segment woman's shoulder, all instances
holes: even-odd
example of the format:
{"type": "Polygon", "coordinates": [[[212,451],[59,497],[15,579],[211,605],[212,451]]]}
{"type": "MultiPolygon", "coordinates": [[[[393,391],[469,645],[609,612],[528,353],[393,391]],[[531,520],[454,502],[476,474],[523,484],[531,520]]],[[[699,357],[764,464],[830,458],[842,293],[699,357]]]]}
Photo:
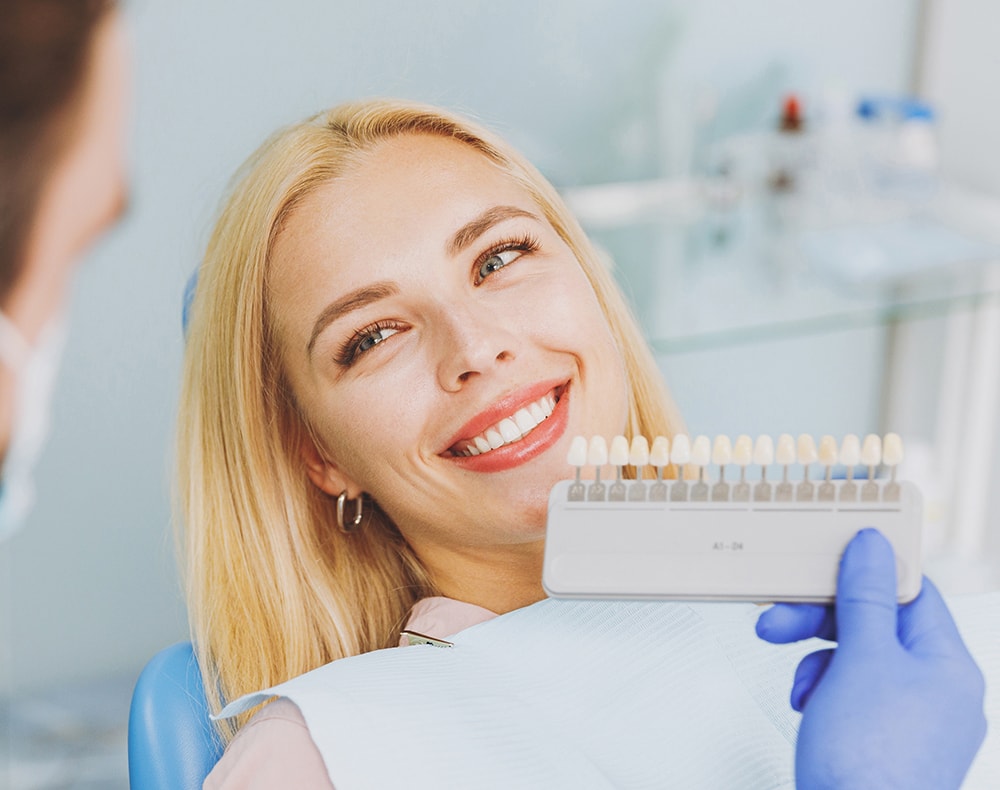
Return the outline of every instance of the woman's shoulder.
{"type": "MultiPolygon", "coordinates": [[[[279,698],[262,709],[240,730],[204,783],[205,790],[268,790],[272,788],[295,787],[333,789],[324,762],[310,735],[306,722],[298,706],[288,698],[279,698]]],[[[496,613],[479,606],[449,598],[437,596],[422,599],[415,604],[407,620],[405,630],[440,639],[496,617],[496,613]]],[[[407,644],[407,639],[403,637],[400,644],[407,644]]]]}
{"type": "Polygon", "coordinates": [[[324,762],[310,735],[304,719],[298,707],[288,698],[280,698],[262,709],[240,730],[204,783],[205,790],[275,790],[279,788],[296,787],[320,790],[333,790],[324,762]]]}

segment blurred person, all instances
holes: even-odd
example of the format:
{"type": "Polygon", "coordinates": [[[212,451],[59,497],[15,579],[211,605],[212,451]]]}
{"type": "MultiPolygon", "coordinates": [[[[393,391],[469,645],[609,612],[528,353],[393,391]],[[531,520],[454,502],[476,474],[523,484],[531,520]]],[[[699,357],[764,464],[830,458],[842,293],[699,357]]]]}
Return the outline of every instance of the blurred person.
{"type": "Polygon", "coordinates": [[[22,526],[34,500],[33,470],[48,430],[50,400],[65,334],[64,316],[69,288],[76,265],[98,237],[119,218],[125,204],[125,137],[129,64],[122,21],[114,0],[4,0],[0,21],[0,459],[0,541],[22,526]]]}

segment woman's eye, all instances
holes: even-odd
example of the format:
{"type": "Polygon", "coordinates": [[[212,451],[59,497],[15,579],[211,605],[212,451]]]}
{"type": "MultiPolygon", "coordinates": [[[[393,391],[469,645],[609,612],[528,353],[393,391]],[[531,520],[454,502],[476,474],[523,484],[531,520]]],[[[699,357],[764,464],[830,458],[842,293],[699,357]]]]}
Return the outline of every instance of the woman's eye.
{"type": "Polygon", "coordinates": [[[356,332],[339,350],[335,356],[335,360],[344,367],[349,367],[363,354],[395,334],[401,332],[401,328],[387,325],[383,326],[377,324],[356,332]]]}
{"type": "Polygon", "coordinates": [[[518,249],[508,249],[491,253],[479,266],[477,274],[477,283],[486,279],[489,275],[511,263],[519,257],[524,254],[524,250],[518,249]]]}
{"type": "Polygon", "coordinates": [[[355,355],[369,350],[373,347],[399,331],[398,329],[386,327],[388,328],[377,328],[361,335],[355,347],[355,355]]]}

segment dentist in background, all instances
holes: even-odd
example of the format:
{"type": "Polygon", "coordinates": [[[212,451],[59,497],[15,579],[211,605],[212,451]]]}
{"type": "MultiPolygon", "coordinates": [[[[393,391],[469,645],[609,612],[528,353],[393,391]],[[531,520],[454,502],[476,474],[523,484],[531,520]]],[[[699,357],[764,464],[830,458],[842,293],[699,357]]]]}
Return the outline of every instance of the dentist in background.
{"type": "Polygon", "coordinates": [[[33,470],[48,431],[50,401],[66,329],[63,320],[69,285],[76,265],[96,239],[121,215],[125,201],[125,136],[129,66],[122,23],[113,0],[4,0],[0,15],[0,459],[0,541],[21,527],[34,501],[33,470]]]}

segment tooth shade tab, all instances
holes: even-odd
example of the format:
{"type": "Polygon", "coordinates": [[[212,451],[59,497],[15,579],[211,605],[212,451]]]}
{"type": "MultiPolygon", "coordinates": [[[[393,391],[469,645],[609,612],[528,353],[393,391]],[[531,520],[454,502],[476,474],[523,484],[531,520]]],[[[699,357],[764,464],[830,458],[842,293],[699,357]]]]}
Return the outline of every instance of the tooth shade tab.
{"type": "Polygon", "coordinates": [[[695,440],[691,448],[690,463],[703,467],[708,465],[711,460],[711,441],[709,437],[705,435],[698,435],[695,440]]]}
{"type": "Polygon", "coordinates": [[[717,435],[714,441],[712,449],[712,462],[719,466],[723,466],[732,462],[732,445],[728,436],[722,435],[717,435]]]}
{"type": "MultiPolygon", "coordinates": [[[[653,444],[648,457],[648,463],[653,466],[659,468],[665,467],[669,465],[671,460],[669,440],[664,436],[658,436],[654,438],[653,444]]],[[[676,448],[677,440],[676,435],[673,442],[676,448]]]]}
{"type": "Polygon", "coordinates": [[[795,463],[795,445],[794,438],[789,434],[782,434],[779,436],[775,455],[775,459],[778,464],[786,466],[795,463]]]}
{"type": "Polygon", "coordinates": [[[670,450],[670,460],[675,464],[683,465],[689,463],[691,456],[691,445],[689,437],[685,434],[676,434],[673,438],[672,448],[670,450]]]}
{"type": "MultiPolygon", "coordinates": [[[[634,436],[629,451],[629,464],[635,467],[642,467],[650,463],[650,450],[648,442],[645,436],[634,436]]],[[[664,457],[668,459],[668,451],[664,450],[664,457]]],[[[665,437],[659,437],[663,442],[667,441],[665,437]]]]}
{"type": "Polygon", "coordinates": [[[885,465],[893,467],[901,463],[903,459],[903,446],[901,438],[897,433],[887,433],[883,439],[882,454],[882,460],[885,465]]]}
{"type": "Polygon", "coordinates": [[[600,467],[608,463],[608,450],[607,443],[604,437],[600,436],[595,436],[591,438],[588,452],[588,463],[592,465],[600,467]]]}
{"type": "Polygon", "coordinates": [[[567,457],[567,463],[572,466],[579,468],[587,464],[588,448],[587,438],[581,436],[577,436],[572,440],[567,457]]]}
{"type": "Polygon", "coordinates": [[[752,463],[753,457],[753,442],[750,436],[745,434],[737,437],[736,441],[733,448],[732,461],[739,466],[747,466],[752,463]]]}
{"type": "Polygon", "coordinates": [[[797,441],[797,457],[800,464],[807,465],[814,463],[818,460],[818,454],[814,438],[809,434],[799,434],[797,441]]]}
{"type": "Polygon", "coordinates": [[[881,461],[882,452],[880,436],[873,434],[868,434],[865,438],[861,450],[861,463],[865,466],[872,467],[877,466],[881,461]]]}
{"type": "Polygon", "coordinates": [[[609,461],[612,466],[623,467],[627,465],[629,461],[629,446],[628,441],[625,436],[620,435],[613,437],[610,448],[609,457],[609,461]]]}
{"type": "Polygon", "coordinates": [[[772,437],[768,435],[759,435],[754,446],[753,457],[753,463],[765,467],[773,463],[775,454],[774,449],[774,445],[772,437]]]}
{"type": "Polygon", "coordinates": [[[859,464],[861,451],[859,437],[854,434],[847,434],[842,441],[840,451],[840,462],[846,466],[854,466],[859,464]]]}
{"type": "Polygon", "coordinates": [[[838,460],[838,450],[835,438],[831,435],[825,435],[821,437],[818,452],[818,460],[825,466],[833,466],[837,464],[838,460]]]}

